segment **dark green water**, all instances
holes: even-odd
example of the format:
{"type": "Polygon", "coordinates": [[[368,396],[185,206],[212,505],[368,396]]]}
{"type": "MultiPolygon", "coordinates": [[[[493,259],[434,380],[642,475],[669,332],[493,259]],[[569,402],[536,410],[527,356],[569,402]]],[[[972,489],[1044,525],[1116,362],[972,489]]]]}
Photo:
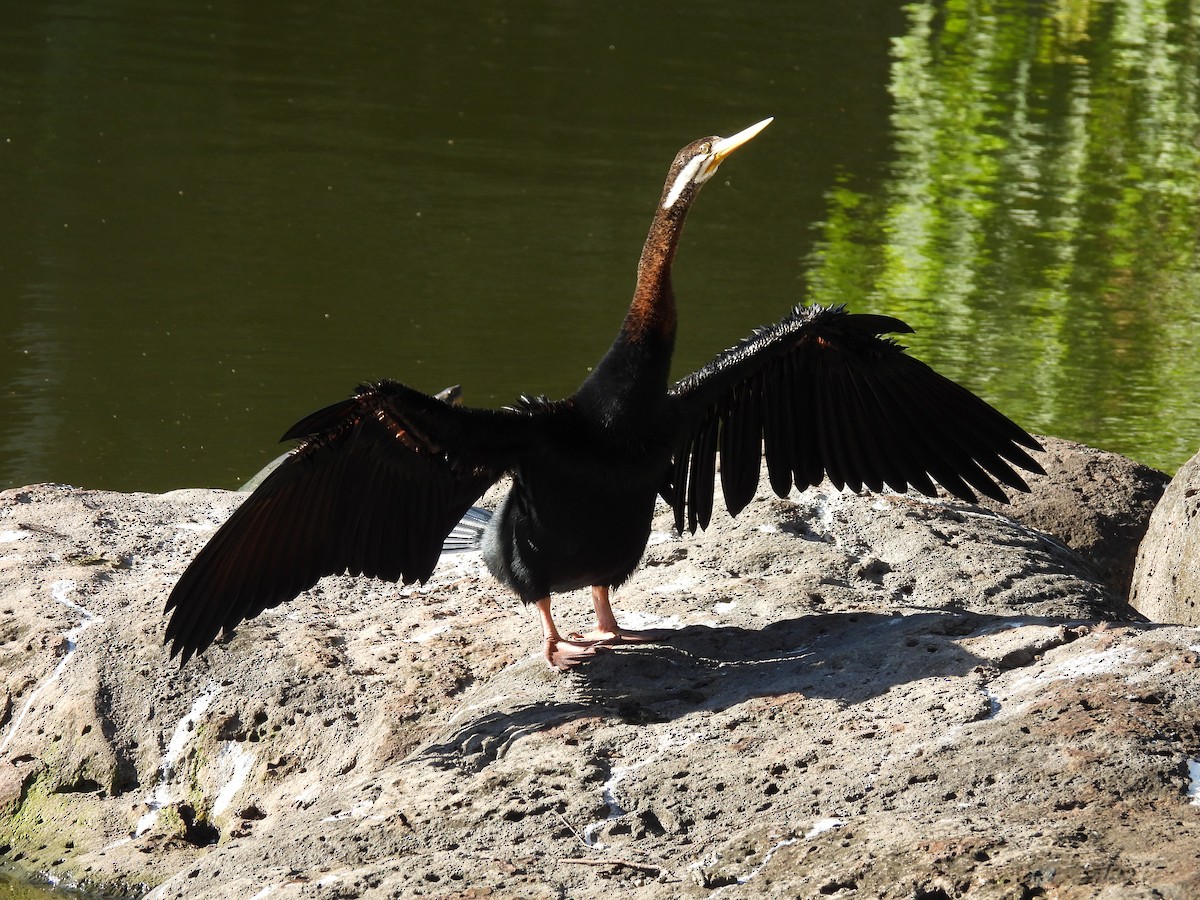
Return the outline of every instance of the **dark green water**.
{"type": "Polygon", "coordinates": [[[610,342],[627,302],[644,230],[674,150],[696,136],[732,132],[772,114],[776,123],[725,165],[694,208],[675,271],[681,310],[679,375],[805,297],[903,316],[918,328],[913,351],[1032,429],[1097,444],[1171,471],[1200,446],[1200,267],[1197,250],[1200,215],[1200,6],[1197,2],[883,3],[768,2],[663,4],[505,2],[413,8],[384,1],[340,6],[111,1],[12,5],[0,19],[0,177],[0,487],[50,480],[125,491],[237,485],[278,452],[274,441],[294,420],[370,378],[391,376],[431,391],[461,381],[470,403],[500,406],[521,392],[568,394],[610,342]]]}

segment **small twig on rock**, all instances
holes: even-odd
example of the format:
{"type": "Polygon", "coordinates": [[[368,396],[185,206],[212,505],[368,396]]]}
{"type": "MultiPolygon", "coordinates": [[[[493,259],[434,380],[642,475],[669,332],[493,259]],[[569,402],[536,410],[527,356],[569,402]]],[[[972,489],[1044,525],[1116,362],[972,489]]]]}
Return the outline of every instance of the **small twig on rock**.
{"type": "Polygon", "coordinates": [[[661,870],[659,866],[638,863],[622,859],[567,858],[566,858],[560,860],[560,863],[593,866],[615,866],[628,868],[654,875],[660,874],[661,870]]]}
{"type": "Polygon", "coordinates": [[[585,839],[560,812],[556,812],[556,814],[562,823],[585,847],[590,846],[585,839]]]}

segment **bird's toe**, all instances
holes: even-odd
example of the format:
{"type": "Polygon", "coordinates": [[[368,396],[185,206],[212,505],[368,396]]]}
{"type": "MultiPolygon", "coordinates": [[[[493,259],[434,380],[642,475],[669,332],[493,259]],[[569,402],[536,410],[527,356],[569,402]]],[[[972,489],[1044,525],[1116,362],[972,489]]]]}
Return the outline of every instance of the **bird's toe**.
{"type": "Polygon", "coordinates": [[[608,649],[598,642],[581,640],[547,640],[544,650],[544,657],[549,667],[562,672],[568,671],[593,658],[598,653],[608,649]]]}
{"type": "Polygon", "coordinates": [[[595,630],[582,634],[576,632],[569,635],[570,641],[590,643],[602,647],[608,647],[625,644],[659,643],[670,639],[675,632],[670,629],[656,629],[642,630],[620,629],[615,632],[611,631],[595,630]]]}

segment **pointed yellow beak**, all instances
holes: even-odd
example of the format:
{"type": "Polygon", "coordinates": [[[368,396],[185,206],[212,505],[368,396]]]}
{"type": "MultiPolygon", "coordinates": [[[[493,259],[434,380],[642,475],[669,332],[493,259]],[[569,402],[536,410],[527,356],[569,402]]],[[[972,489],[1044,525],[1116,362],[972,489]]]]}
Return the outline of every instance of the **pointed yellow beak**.
{"type": "Polygon", "coordinates": [[[710,177],[724,160],[734,151],[748,142],[757,135],[773,121],[773,116],[743,130],[732,136],[721,139],[714,144],[704,167],[704,177],[710,177]]]}

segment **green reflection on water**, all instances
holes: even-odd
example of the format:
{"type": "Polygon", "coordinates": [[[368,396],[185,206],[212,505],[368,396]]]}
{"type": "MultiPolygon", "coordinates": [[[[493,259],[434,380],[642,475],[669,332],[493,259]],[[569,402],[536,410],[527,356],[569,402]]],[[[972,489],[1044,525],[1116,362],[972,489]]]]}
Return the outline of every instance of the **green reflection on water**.
{"type": "Polygon", "coordinates": [[[1200,15],[1195,4],[1060,2],[1030,12],[1031,6],[955,0],[944,5],[908,5],[908,29],[893,45],[892,89],[896,158],[880,191],[856,190],[853,172],[828,194],[829,212],[809,275],[815,296],[824,301],[883,306],[919,329],[908,343],[930,363],[980,389],[1024,424],[1118,451],[1170,471],[1200,445],[1200,358],[1194,342],[1200,315],[1197,241],[1200,192],[1200,116],[1197,98],[1200,15]]]}

